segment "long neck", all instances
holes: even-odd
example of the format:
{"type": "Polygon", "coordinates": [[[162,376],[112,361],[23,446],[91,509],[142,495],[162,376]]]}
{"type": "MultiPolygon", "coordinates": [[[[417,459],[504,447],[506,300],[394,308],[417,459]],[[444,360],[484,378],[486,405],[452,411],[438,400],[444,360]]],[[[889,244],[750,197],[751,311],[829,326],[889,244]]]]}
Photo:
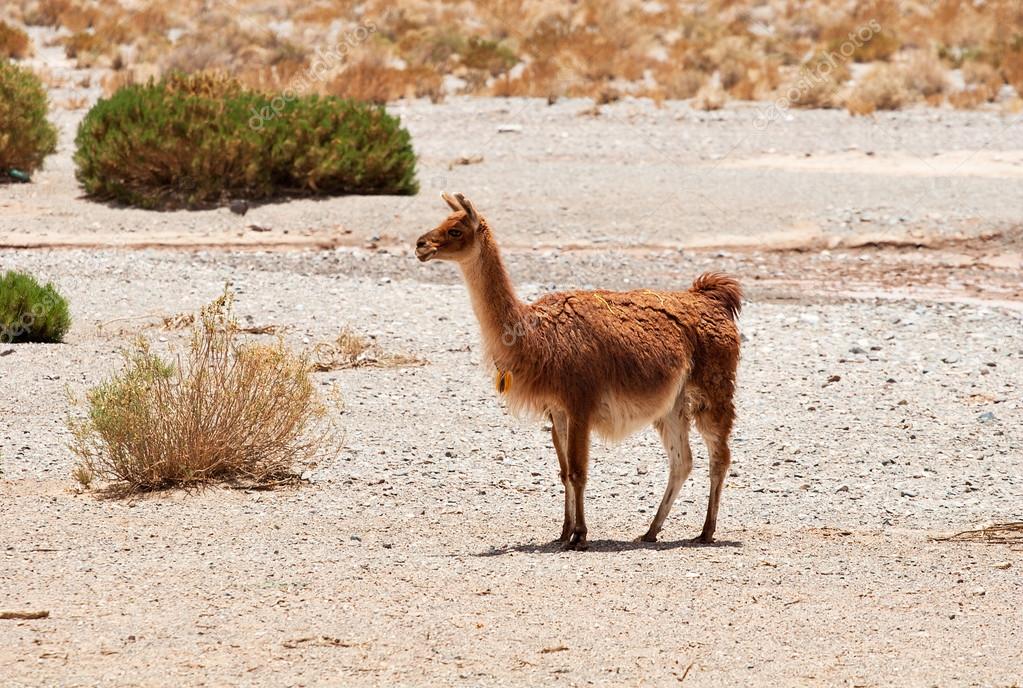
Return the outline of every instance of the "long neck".
{"type": "Polygon", "coordinates": [[[517,297],[499,251],[485,220],[481,220],[478,239],[481,243],[476,258],[460,264],[477,318],[480,324],[487,353],[499,362],[501,356],[523,336],[522,318],[524,306],[517,297]]]}

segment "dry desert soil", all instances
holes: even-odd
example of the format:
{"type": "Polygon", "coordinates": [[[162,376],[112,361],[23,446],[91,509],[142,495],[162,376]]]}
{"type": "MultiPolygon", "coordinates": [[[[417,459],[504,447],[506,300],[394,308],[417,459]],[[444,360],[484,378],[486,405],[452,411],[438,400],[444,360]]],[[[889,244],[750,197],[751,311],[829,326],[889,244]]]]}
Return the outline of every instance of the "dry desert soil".
{"type": "Polygon", "coordinates": [[[244,218],[226,210],[156,213],[106,206],[81,197],[70,158],[78,111],[61,114],[61,149],[32,184],[0,188],[0,268],[26,270],[55,283],[70,300],[74,323],[64,345],[0,345],[0,611],[49,611],[43,620],[0,620],[0,685],[11,686],[687,685],[1011,686],[1023,683],[1023,558],[1016,546],[934,539],[985,524],[1023,519],[1023,127],[1011,115],[922,109],[858,119],[841,112],[797,111],[761,130],[754,105],[708,113],[624,99],[593,113],[584,101],[456,99],[393,106],[411,129],[421,160],[421,195],[303,200],[253,207],[244,218]],[[652,431],[594,451],[588,494],[589,552],[563,552],[551,541],[560,530],[561,488],[547,428],[510,418],[492,391],[467,296],[452,266],[416,263],[410,244],[445,215],[440,190],[465,192],[491,221],[522,297],[585,287],[682,289],[704,269],[730,271],[746,288],[734,456],[714,546],[691,545],[702,521],[707,489],[706,451],[695,442],[696,468],[656,544],[638,544],[667,480],[663,453],[652,431]],[[195,310],[219,293],[230,282],[245,322],[281,325],[297,348],[333,338],[344,325],[373,337],[385,349],[427,359],[420,367],[368,368],[317,374],[318,382],[343,390],[345,440],[338,456],[300,467],[305,483],[273,491],[212,489],[109,500],[75,489],[67,443],[68,392],[78,395],[116,370],[124,341],[140,332],[163,348],[182,348],[185,334],[159,327],[161,317],[195,310]]]}

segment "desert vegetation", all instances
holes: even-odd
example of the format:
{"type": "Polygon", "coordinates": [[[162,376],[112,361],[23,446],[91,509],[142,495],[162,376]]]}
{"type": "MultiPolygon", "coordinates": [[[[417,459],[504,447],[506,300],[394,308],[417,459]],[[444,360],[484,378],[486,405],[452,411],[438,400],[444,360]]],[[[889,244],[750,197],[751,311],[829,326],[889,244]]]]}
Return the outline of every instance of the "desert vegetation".
{"type": "Polygon", "coordinates": [[[309,358],[291,351],[280,341],[273,344],[246,343],[239,339],[239,328],[233,314],[231,294],[226,293],[203,309],[193,325],[189,347],[183,356],[162,357],[142,338],[124,352],[124,367],[120,372],[87,393],[85,417],[69,418],[73,453],[79,458],[73,476],[86,488],[100,481],[114,494],[222,482],[248,486],[276,484],[293,480],[292,466],[312,457],[336,439],[323,402],[311,382],[309,358]]]}
{"type": "Polygon", "coordinates": [[[210,69],[228,70],[250,88],[332,94],[380,103],[403,97],[442,98],[448,94],[541,96],[580,95],[598,98],[625,93],[661,99],[692,98],[701,92],[707,110],[726,99],[787,99],[800,106],[848,107],[856,113],[921,102],[969,107],[987,103],[993,85],[1023,88],[1023,8],[1013,0],[972,3],[956,1],[910,4],[879,0],[851,3],[828,2],[794,5],[776,0],[769,2],[573,2],[539,3],[528,0],[487,0],[464,4],[372,1],[356,4],[325,1],[268,5],[249,0],[220,3],[189,0],[170,6],[150,1],[99,3],[92,0],[17,0],[7,11],[10,20],[59,28],[57,40],[81,66],[101,66],[118,75],[111,83],[128,84],[143,75],[210,69]],[[847,82],[851,65],[892,65],[899,77],[880,69],[873,85],[859,89],[847,82]],[[948,74],[986,71],[984,90],[956,78],[936,93],[932,86],[948,74]],[[822,55],[839,55],[841,65],[823,75],[814,71],[822,55]],[[923,83],[913,77],[926,62],[928,77],[923,83]],[[895,83],[903,93],[893,99],[895,83]]]}
{"type": "Polygon", "coordinates": [[[21,59],[31,54],[31,42],[27,34],[21,29],[6,22],[0,20],[0,58],[21,59]]]}
{"type": "Polygon", "coordinates": [[[90,196],[145,208],[201,207],[220,204],[233,198],[260,199],[283,195],[403,194],[416,193],[415,157],[407,130],[381,107],[328,96],[272,96],[243,87],[237,80],[213,73],[172,75],[158,82],[125,86],[93,107],[81,123],[76,140],[77,177],[90,196]]]}
{"type": "Polygon", "coordinates": [[[14,271],[8,271],[0,277],[0,343],[36,342],[53,343],[62,341],[71,323],[69,308],[66,300],[50,282],[42,285],[31,275],[14,271]]]}
{"type": "Polygon", "coordinates": [[[424,365],[426,361],[410,354],[386,351],[369,338],[357,333],[350,328],[344,328],[333,341],[319,343],[313,348],[312,361],[313,369],[319,372],[365,367],[395,367],[424,365]]]}
{"type": "Polygon", "coordinates": [[[29,175],[42,166],[44,158],[56,151],[57,131],[47,118],[48,98],[40,79],[29,70],[0,57],[0,161],[0,182],[12,179],[26,180],[29,175]]]}

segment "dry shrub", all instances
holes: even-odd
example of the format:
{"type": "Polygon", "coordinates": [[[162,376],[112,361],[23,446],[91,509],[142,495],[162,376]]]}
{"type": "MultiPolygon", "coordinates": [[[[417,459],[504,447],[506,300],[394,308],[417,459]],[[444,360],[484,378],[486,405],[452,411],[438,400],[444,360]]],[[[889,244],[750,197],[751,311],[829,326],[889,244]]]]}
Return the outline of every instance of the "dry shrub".
{"type": "Polygon", "coordinates": [[[333,441],[335,434],[326,418],[326,408],[315,393],[307,357],[290,352],[280,341],[273,345],[241,343],[238,339],[238,327],[233,315],[231,295],[227,292],[202,310],[194,326],[188,352],[172,361],[159,357],[142,338],[124,354],[125,369],[87,393],[88,413],[84,419],[70,419],[71,449],[79,460],[73,476],[86,487],[98,480],[111,483],[110,488],[121,494],[179,486],[195,486],[217,481],[244,486],[275,484],[293,479],[292,464],[312,458],[324,444],[333,441]]]}
{"type": "Polygon", "coordinates": [[[707,80],[707,75],[698,70],[685,68],[669,63],[662,63],[653,68],[652,75],[664,97],[673,100],[682,100],[694,97],[707,80]]]}
{"type": "Polygon", "coordinates": [[[3,21],[0,21],[0,58],[8,58],[18,60],[22,59],[32,54],[32,44],[27,34],[18,27],[12,26],[3,21]]]}
{"type": "Polygon", "coordinates": [[[318,344],[314,349],[312,366],[314,370],[321,372],[362,367],[393,367],[426,365],[426,361],[409,354],[384,352],[379,346],[345,327],[334,342],[318,344]]]}
{"type": "Polygon", "coordinates": [[[561,73],[558,66],[552,62],[545,61],[531,63],[525,66],[521,74],[515,78],[507,73],[496,79],[491,90],[492,95],[503,97],[545,97],[555,99],[566,94],[565,90],[566,82],[560,78],[561,73]]]}
{"type": "Polygon", "coordinates": [[[326,94],[379,104],[383,104],[402,98],[428,97],[435,103],[443,99],[442,76],[429,67],[421,66],[402,69],[386,65],[381,59],[371,58],[354,63],[327,84],[326,94]]]}
{"type": "Polygon", "coordinates": [[[866,73],[853,89],[846,101],[846,108],[852,115],[869,115],[877,110],[898,110],[908,103],[911,95],[907,89],[904,76],[898,68],[887,64],[879,64],[866,73]]]}
{"type": "Polygon", "coordinates": [[[1008,52],[1001,57],[999,68],[1002,78],[1016,90],[1017,95],[1023,96],[1023,35],[1017,33],[1016,37],[1017,49],[1008,52]]]}
{"type": "Polygon", "coordinates": [[[721,109],[727,100],[727,96],[718,79],[713,79],[703,86],[697,94],[692,103],[693,107],[700,110],[709,111],[721,109]]]}
{"type": "Polygon", "coordinates": [[[963,64],[962,69],[963,78],[966,85],[963,89],[950,93],[948,97],[949,103],[957,109],[974,109],[985,103],[995,102],[1003,84],[1002,79],[998,71],[988,63],[971,61],[963,64]]]}
{"type": "Polygon", "coordinates": [[[913,53],[908,59],[903,69],[904,78],[906,86],[909,90],[927,98],[941,94],[947,89],[948,83],[945,67],[933,53],[921,50],[913,53]]]}

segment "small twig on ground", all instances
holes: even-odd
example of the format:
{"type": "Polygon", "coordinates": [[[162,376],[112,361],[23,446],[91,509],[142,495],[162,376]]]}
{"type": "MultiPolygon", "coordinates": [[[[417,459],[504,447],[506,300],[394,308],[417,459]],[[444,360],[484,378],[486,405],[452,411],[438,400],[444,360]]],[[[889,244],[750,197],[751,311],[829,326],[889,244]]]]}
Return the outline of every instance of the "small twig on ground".
{"type": "Polygon", "coordinates": [[[931,538],[935,541],[962,541],[1017,545],[1023,544],[1023,521],[994,524],[983,528],[962,531],[948,536],[931,538]]]}
{"type": "Polygon", "coordinates": [[[118,322],[132,320],[147,318],[155,318],[160,316],[156,314],[141,314],[143,315],[126,316],[115,318],[98,324],[96,329],[102,329],[108,325],[118,322]]]}
{"type": "Polygon", "coordinates": [[[695,661],[688,665],[679,679],[679,683],[682,683],[688,675],[695,663],[695,661]]]}
{"type": "Polygon", "coordinates": [[[50,611],[0,611],[0,620],[28,620],[49,618],[50,611]]]}

